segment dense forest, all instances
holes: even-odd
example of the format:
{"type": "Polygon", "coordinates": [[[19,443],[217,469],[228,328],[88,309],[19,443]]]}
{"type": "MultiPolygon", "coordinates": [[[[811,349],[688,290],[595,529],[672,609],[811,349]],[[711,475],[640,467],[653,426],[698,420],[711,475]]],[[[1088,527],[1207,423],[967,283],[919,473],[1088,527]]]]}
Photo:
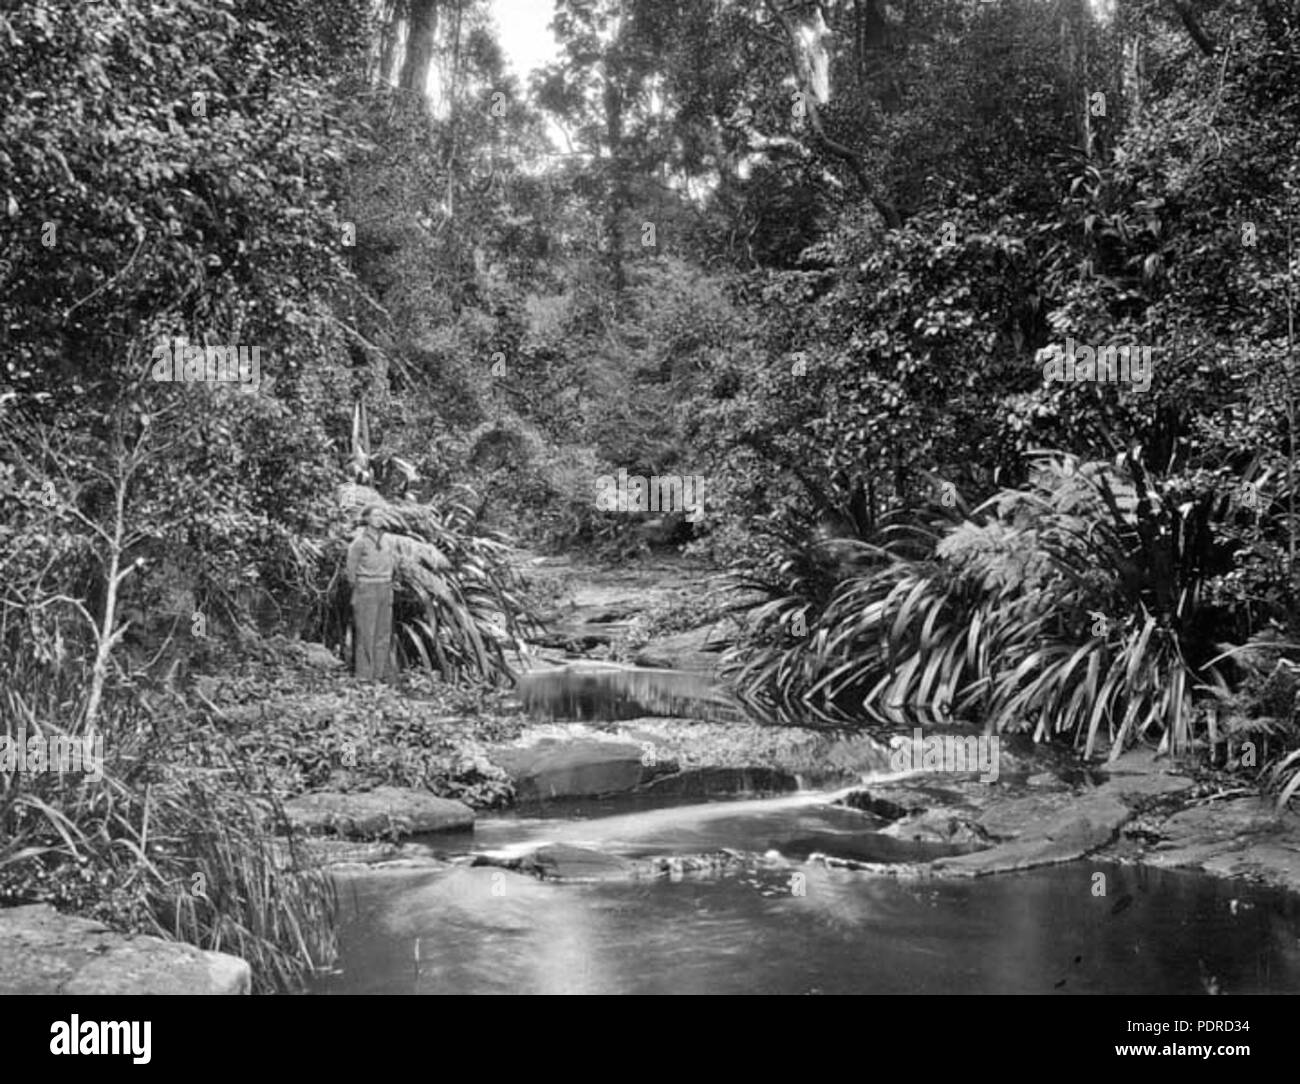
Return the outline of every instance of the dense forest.
{"type": "MultiPolygon", "coordinates": [[[[793,726],[889,732],[922,721],[1025,733],[1096,755],[1140,741],[1237,771],[1287,803],[1300,788],[1296,330],[1300,269],[1300,5],[1270,0],[555,0],[556,60],[531,74],[511,71],[486,0],[7,0],[0,7],[0,730],[106,736],[109,767],[94,783],[0,767],[0,884],[9,900],[48,898],[200,944],[237,944],[260,961],[265,988],[291,986],[325,947],[326,880],[285,860],[266,828],[268,794],[292,772],[329,774],[343,738],[293,719],[275,736],[230,725],[204,683],[243,659],[346,638],[347,596],[340,569],[357,505],[379,501],[404,558],[395,625],[409,680],[470,726],[512,680],[539,613],[511,554],[582,552],[616,563],[666,551],[732,570],[746,602],[724,668],[732,692],[757,719],[793,726]],[[698,511],[622,511],[597,498],[601,478],[697,478],[698,511]],[[199,875],[240,902],[209,910],[177,889],[199,875]]],[[[463,761],[452,733],[382,770],[456,796],[496,797],[491,771],[463,761]]],[[[394,732],[416,728],[417,714],[394,707],[394,732]]]]}

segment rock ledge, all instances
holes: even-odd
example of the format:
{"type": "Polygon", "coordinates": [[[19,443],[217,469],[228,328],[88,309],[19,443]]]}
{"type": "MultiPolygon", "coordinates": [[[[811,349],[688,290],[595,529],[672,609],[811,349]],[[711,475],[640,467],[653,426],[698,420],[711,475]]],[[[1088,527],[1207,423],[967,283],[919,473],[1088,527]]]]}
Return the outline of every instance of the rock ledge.
{"type": "Polygon", "coordinates": [[[47,903],[0,909],[0,994],[86,994],[90,995],[179,994],[232,995],[251,993],[251,969],[247,962],[237,957],[145,935],[122,935],[93,920],[61,914],[47,903]]]}

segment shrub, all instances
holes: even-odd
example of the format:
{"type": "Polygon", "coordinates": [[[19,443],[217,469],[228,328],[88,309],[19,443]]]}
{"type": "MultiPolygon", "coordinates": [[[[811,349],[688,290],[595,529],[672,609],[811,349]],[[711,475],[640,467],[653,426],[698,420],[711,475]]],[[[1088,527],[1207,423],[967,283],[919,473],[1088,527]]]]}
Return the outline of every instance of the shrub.
{"type": "Polygon", "coordinates": [[[444,684],[418,671],[405,676],[402,689],[357,684],[322,676],[314,686],[276,667],[253,667],[243,674],[225,679],[211,690],[210,702],[220,714],[222,728],[244,757],[287,798],[316,789],[363,790],[382,785],[419,788],[481,808],[505,804],[513,794],[508,775],[485,758],[487,744],[515,738],[520,730],[519,718],[502,715],[498,698],[444,684]]]}

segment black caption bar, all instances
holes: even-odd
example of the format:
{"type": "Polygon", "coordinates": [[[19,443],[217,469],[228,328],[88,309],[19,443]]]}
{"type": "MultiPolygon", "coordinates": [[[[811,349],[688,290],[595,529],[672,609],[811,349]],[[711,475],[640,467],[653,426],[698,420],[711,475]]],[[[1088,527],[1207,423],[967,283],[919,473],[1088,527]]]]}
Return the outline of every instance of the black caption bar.
{"type": "Polygon", "coordinates": [[[371,1076],[401,1062],[422,1064],[432,1073],[462,1075],[481,1059],[482,1071],[558,1071],[605,1066],[611,1071],[660,1055],[673,1064],[738,1072],[737,1060],[760,1055],[766,1076],[785,1060],[792,1071],[832,1058],[921,1057],[926,1067],[963,1068],[1015,1037],[1068,1055],[1071,1067],[1115,1066],[1124,1061],[1184,1065],[1194,1061],[1266,1064],[1292,1050],[1296,997],[1084,997],[1039,996],[1014,997],[789,997],[713,998],[709,1008],[681,998],[572,998],[214,997],[9,997],[0,999],[7,1055],[15,1065],[83,1077],[106,1070],[125,1076],[194,1071],[237,1073],[276,1071],[340,1075],[353,1071],[371,1076]]]}

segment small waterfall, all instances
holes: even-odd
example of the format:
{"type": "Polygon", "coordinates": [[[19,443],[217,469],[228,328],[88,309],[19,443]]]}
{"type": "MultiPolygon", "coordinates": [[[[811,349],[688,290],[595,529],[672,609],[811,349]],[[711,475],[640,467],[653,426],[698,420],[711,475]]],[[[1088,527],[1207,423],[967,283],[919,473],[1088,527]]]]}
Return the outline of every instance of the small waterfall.
{"type": "Polygon", "coordinates": [[[546,844],[561,843],[616,853],[642,846],[655,853],[691,853],[725,846],[762,852],[773,846],[772,839],[799,822],[799,813],[809,813],[817,824],[824,816],[856,822],[860,815],[850,810],[835,809],[835,804],[856,789],[850,786],[830,791],[807,792],[763,798],[711,802],[623,812],[583,820],[539,820],[514,824],[515,839],[479,849],[478,853],[498,858],[518,857],[546,844]],[[715,831],[710,827],[721,822],[727,823],[715,831]],[[746,832],[758,832],[753,839],[746,832]]]}

